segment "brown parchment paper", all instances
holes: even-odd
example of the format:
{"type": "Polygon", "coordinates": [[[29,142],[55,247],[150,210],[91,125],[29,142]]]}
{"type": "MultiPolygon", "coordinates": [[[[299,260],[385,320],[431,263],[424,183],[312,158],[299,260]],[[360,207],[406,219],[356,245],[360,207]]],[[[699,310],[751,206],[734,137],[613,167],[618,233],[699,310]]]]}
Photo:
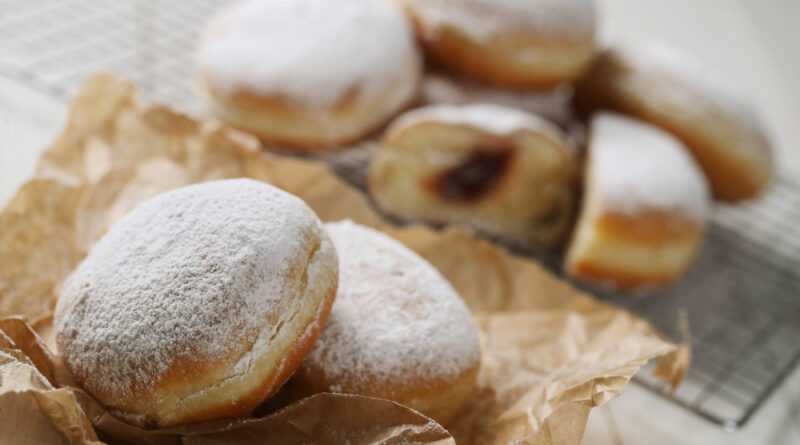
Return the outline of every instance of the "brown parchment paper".
{"type": "Polygon", "coordinates": [[[632,375],[650,358],[661,357],[660,374],[666,379],[678,378],[685,367],[675,345],[661,338],[648,323],[620,309],[603,304],[548,273],[534,261],[515,256],[461,228],[450,227],[437,231],[421,226],[395,228],[373,211],[367,198],[317,162],[262,153],[256,139],[214,122],[197,122],[162,107],[139,104],[132,85],[107,75],[96,76],[77,97],[64,133],[44,154],[33,178],[24,185],[0,214],[0,318],[0,356],[0,443],[93,443],[97,442],[169,444],[356,443],[494,444],[498,443],[579,444],[590,409],[620,394],[632,375]],[[156,431],[141,430],[115,419],[77,385],[62,366],[52,346],[52,327],[48,319],[62,282],[109,226],[140,202],[166,190],[201,181],[244,176],[268,182],[303,198],[326,222],[347,218],[386,231],[428,259],[449,279],[471,308],[480,329],[483,358],[475,397],[447,429],[412,410],[392,402],[357,396],[321,394],[269,413],[241,419],[203,423],[156,431]]]}

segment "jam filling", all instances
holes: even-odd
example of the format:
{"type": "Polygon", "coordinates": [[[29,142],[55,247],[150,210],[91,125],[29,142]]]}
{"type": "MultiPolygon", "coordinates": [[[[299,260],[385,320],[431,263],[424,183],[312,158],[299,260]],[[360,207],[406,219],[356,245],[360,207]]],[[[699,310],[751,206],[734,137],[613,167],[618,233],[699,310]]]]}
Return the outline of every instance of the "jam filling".
{"type": "Polygon", "coordinates": [[[514,152],[512,147],[508,146],[480,147],[474,150],[466,161],[437,175],[432,182],[432,186],[435,192],[445,200],[462,203],[475,201],[486,195],[497,185],[510,164],[511,159],[514,152]]]}

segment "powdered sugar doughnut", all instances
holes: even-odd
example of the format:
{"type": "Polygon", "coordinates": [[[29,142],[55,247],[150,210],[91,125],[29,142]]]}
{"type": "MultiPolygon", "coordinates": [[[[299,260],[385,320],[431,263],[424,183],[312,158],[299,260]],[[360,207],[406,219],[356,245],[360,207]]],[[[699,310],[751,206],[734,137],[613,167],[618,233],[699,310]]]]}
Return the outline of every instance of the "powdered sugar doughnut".
{"type": "Polygon", "coordinates": [[[666,47],[655,45],[628,45],[607,50],[597,60],[590,72],[577,88],[576,105],[585,114],[600,109],[609,109],[628,114],[651,123],[677,136],[689,149],[706,174],[716,198],[728,201],[736,201],[755,197],[766,187],[774,173],[772,150],[764,129],[752,106],[737,93],[735,88],[686,56],[666,47]]]}
{"type": "Polygon", "coordinates": [[[437,224],[462,223],[522,247],[551,247],[562,241],[569,228],[577,195],[577,156],[562,131],[555,125],[534,115],[508,107],[485,104],[472,104],[463,106],[435,105],[413,110],[401,115],[389,126],[369,166],[368,177],[369,190],[377,205],[386,212],[405,220],[421,220],[437,224]]]}
{"type": "Polygon", "coordinates": [[[555,88],[530,90],[525,90],[501,88],[486,84],[467,77],[441,71],[427,71],[423,77],[420,92],[420,101],[426,105],[442,104],[463,105],[476,103],[491,104],[522,110],[541,117],[556,124],[561,128],[570,129],[582,124],[575,113],[572,106],[573,88],[568,84],[562,84],[555,88]]]}
{"type": "Polygon", "coordinates": [[[622,290],[662,286],[678,278],[689,265],[699,245],[710,208],[710,191],[702,172],[683,145],[671,135],[651,125],[616,114],[600,113],[593,118],[590,127],[585,192],[580,216],[566,256],[566,271],[571,276],[611,285],[622,290]]]}
{"type": "Polygon", "coordinates": [[[454,417],[473,392],[480,361],[480,353],[477,331],[469,311],[457,293],[437,270],[411,250],[384,234],[348,221],[325,224],[338,253],[340,262],[340,284],[338,294],[328,322],[314,347],[296,373],[290,385],[301,393],[332,392],[353,393],[394,400],[417,410],[444,424],[454,417]]]}
{"type": "Polygon", "coordinates": [[[197,62],[202,80],[211,97],[213,111],[222,119],[260,136],[264,141],[306,150],[312,150],[352,142],[363,137],[383,123],[407,104],[416,92],[421,71],[421,62],[410,25],[398,6],[387,0],[248,0],[227,10],[209,25],[199,48],[197,62]]]}
{"type": "Polygon", "coordinates": [[[67,280],[56,308],[57,345],[65,364],[85,389],[118,416],[131,423],[149,428],[241,415],[250,412],[284,383],[309,351],[326,320],[336,292],[338,269],[335,251],[317,216],[299,199],[267,184],[245,178],[197,184],[166,193],[143,203],[114,225],[67,280]]]}
{"type": "Polygon", "coordinates": [[[592,0],[403,0],[415,23],[418,35],[429,55],[442,64],[489,83],[508,87],[531,88],[549,87],[578,78],[588,66],[594,53],[594,37],[596,25],[595,11],[592,0]]]}

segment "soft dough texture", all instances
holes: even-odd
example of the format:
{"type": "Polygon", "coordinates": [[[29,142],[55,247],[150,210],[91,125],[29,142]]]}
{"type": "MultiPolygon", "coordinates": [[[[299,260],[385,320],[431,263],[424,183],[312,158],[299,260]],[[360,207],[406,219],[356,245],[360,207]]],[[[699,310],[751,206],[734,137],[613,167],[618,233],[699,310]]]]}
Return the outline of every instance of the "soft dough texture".
{"type": "Polygon", "coordinates": [[[716,77],[690,58],[669,48],[656,45],[633,45],[608,49],[600,55],[576,92],[576,106],[585,116],[598,109],[608,109],[634,116],[672,133],[684,143],[705,172],[716,198],[727,201],[737,201],[754,197],[761,193],[772,178],[774,169],[771,145],[753,107],[722,79],[716,77]]]}
{"type": "Polygon", "coordinates": [[[314,347],[293,378],[291,386],[302,394],[330,391],[365,395],[393,400],[413,408],[443,423],[452,419],[472,394],[480,362],[480,352],[477,331],[469,311],[457,293],[437,270],[411,250],[384,234],[348,221],[325,224],[338,253],[340,262],[340,284],[338,294],[328,322],[314,347]]]}
{"type": "Polygon", "coordinates": [[[521,88],[534,88],[551,87],[561,82],[572,81],[581,75],[588,66],[594,53],[594,39],[596,20],[593,2],[589,0],[403,0],[416,26],[417,32],[428,54],[438,62],[466,74],[496,85],[521,88]]]}
{"type": "Polygon", "coordinates": [[[593,118],[590,129],[584,198],[580,217],[566,256],[566,272],[572,276],[624,289],[655,287],[669,283],[681,275],[691,262],[699,245],[710,206],[709,188],[701,171],[679,140],[661,130],[646,123],[610,113],[600,113],[593,118]]]}
{"type": "Polygon", "coordinates": [[[220,118],[259,136],[265,141],[304,150],[313,150],[354,141],[364,136],[390,118],[411,100],[416,92],[421,71],[421,62],[410,25],[400,9],[389,0],[249,0],[233,6],[218,17],[207,27],[197,55],[197,62],[202,80],[211,96],[213,110],[220,118]]]}
{"type": "Polygon", "coordinates": [[[247,414],[281,386],[311,348],[328,315],[336,291],[338,271],[336,253],[318,218],[300,199],[267,184],[247,179],[238,179],[204,183],[175,190],[146,201],[119,221],[93,248],[65,284],[55,314],[58,349],[67,366],[84,388],[125,421],[147,427],[164,426],[247,414]]]}
{"type": "Polygon", "coordinates": [[[404,220],[420,219],[437,224],[455,222],[466,224],[515,244],[526,247],[552,246],[561,241],[568,230],[576,198],[577,166],[575,154],[558,127],[536,116],[515,109],[494,105],[474,104],[464,106],[438,105],[417,109],[403,115],[391,124],[371,162],[368,174],[369,189],[376,202],[385,211],[404,220]]]}

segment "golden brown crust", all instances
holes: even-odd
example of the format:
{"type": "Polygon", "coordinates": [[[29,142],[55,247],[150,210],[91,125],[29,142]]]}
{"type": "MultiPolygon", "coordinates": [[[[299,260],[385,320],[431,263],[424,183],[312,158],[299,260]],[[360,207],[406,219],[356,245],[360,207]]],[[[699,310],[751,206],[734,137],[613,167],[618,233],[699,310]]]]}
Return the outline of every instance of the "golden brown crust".
{"type": "Polygon", "coordinates": [[[570,274],[575,277],[598,283],[613,283],[613,288],[624,291],[631,291],[644,288],[654,288],[668,285],[673,282],[683,273],[683,269],[677,271],[662,272],[654,271],[642,273],[632,272],[624,269],[612,267],[606,264],[585,261],[573,264],[570,269],[570,274]]]}
{"type": "Polygon", "coordinates": [[[296,152],[314,152],[348,145],[357,142],[377,130],[396,114],[407,108],[414,99],[420,83],[419,73],[414,69],[402,74],[381,94],[369,101],[359,100],[359,88],[350,89],[331,109],[311,110],[283,95],[265,95],[247,90],[240,90],[229,96],[219,93],[209,81],[204,82],[214,114],[231,125],[256,135],[265,145],[276,145],[296,152]],[[397,94],[406,96],[398,99],[397,94]]]}
{"type": "Polygon", "coordinates": [[[335,388],[336,392],[361,395],[392,400],[414,409],[445,425],[455,418],[466,402],[473,394],[480,366],[480,359],[459,374],[446,379],[416,378],[401,380],[396,378],[377,381],[367,379],[364,375],[352,375],[350,379],[329,380],[322,369],[304,364],[291,379],[288,389],[296,399],[323,392],[328,392],[335,388]]]}
{"type": "Polygon", "coordinates": [[[737,112],[723,108],[717,101],[703,95],[711,94],[666,75],[659,76],[651,72],[645,73],[640,71],[614,50],[607,50],[599,56],[587,75],[577,88],[575,98],[576,107],[585,117],[598,109],[610,109],[633,116],[657,126],[673,134],[685,144],[705,173],[712,187],[715,198],[726,201],[737,201],[752,198],[761,193],[769,183],[773,174],[773,164],[771,148],[763,129],[748,121],[744,121],[737,112]],[[695,101],[682,103],[660,101],[654,98],[657,91],[681,91],[676,96],[696,97],[695,101]]]}
{"type": "Polygon", "coordinates": [[[681,276],[689,266],[702,239],[703,231],[702,224],[677,212],[644,209],[634,214],[625,214],[617,212],[604,212],[592,215],[582,215],[574,234],[566,260],[565,269],[570,276],[592,282],[611,285],[616,289],[627,291],[643,288],[655,288],[669,284],[681,276]]]}
{"type": "Polygon", "coordinates": [[[494,39],[489,43],[481,43],[450,27],[445,27],[434,38],[423,39],[423,45],[428,55],[441,64],[464,74],[496,86],[513,88],[536,89],[550,88],[562,83],[575,81],[584,73],[590,62],[594,53],[594,46],[592,40],[578,41],[543,41],[531,36],[520,35],[494,39]],[[537,53],[537,57],[527,60],[519,54],[534,49],[537,53]]]}
{"type": "Polygon", "coordinates": [[[262,385],[249,393],[244,395],[224,413],[220,411],[209,412],[205,418],[197,418],[188,420],[192,422],[215,418],[241,416],[252,411],[270,396],[277,392],[285,382],[289,379],[313,346],[323,329],[336,295],[336,289],[334,285],[324,297],[320,309],[321,318],[309,322],[303,329],[303,331],[309,330],[310,334],[300,339],[290,351],[283,358],[285,364],[278,373],[274,374],[270,379],[264,381],[262,385]]]}
{"type": "MultiPolygon", "coordinates": [[[[320,319],[311,320],[299,331],[305,333],[307,329],[309,334],[299,339],[295,344],[283,357],[283,366],[275,373],[271,375],[258,386],[247,392],[239,395],[237,399],[224,406],[210,408],[182,418],[181,423],[191,423],[223,418],[230,418],[245,415],[253,411],[269,397],[277,392],[285,382],[289,379],[311,349],[322,330],[329,314],[336,295],[336,288],[334,285],[323,297],[320,307],[320,319]]],[[[169,391],[169,384],[164,384],[163,391],[169,391]]],[[[180,380],[172,380],[173,383],[180,380]]]]}
{"type": "Polygon", "coordinates": [[[532,32],[527,33],[519,31],[492,38],[483,43],[471,37],[465,32],[450,25],[441,26],[436,32],[426,32],[425,25],[410,6],[406,4],[406,9],[415,29],[417,35],[427,55],[441,65],[495,86],[525,89],[539,89],[550,88],[562,83],[575,81],[588,69],[595,52],[594,40],[592,36],[583,39],[569,38],[543,38],[532,32]]]}
{"type": "Polygon", "coordinates": [[[702,226],[695,220],[687,217],[681,213],[647,209],[638,211],[633,215],[617,212],[605,212],[595,220],[596,229],[601,233],[611,236],[625,237],[631,241],[637,241],[656,244],[664,242],[679,242],[696,239],[702,232],[702,226]]]}
{"type": "MultiPolygon", "coordinates": [[[[758,162],[752,162],[746,159],[738,159],[729,155],[723,146],[715,143],[712,139],[701,134],[694,134],[684,130],[666,119],[660,120],[654,115],[650,121],[679,136],[683,143],[691,150],[694,157],[703,170],[712,187],[715,198],[732,202],[749,199],[758,196],[768,185],[772,178],[772,161],[769,149],[765,150],[766,156],[758,162]]],[[[755,135],[764,147],[770,145],[763,134],[755,135]]]]}

